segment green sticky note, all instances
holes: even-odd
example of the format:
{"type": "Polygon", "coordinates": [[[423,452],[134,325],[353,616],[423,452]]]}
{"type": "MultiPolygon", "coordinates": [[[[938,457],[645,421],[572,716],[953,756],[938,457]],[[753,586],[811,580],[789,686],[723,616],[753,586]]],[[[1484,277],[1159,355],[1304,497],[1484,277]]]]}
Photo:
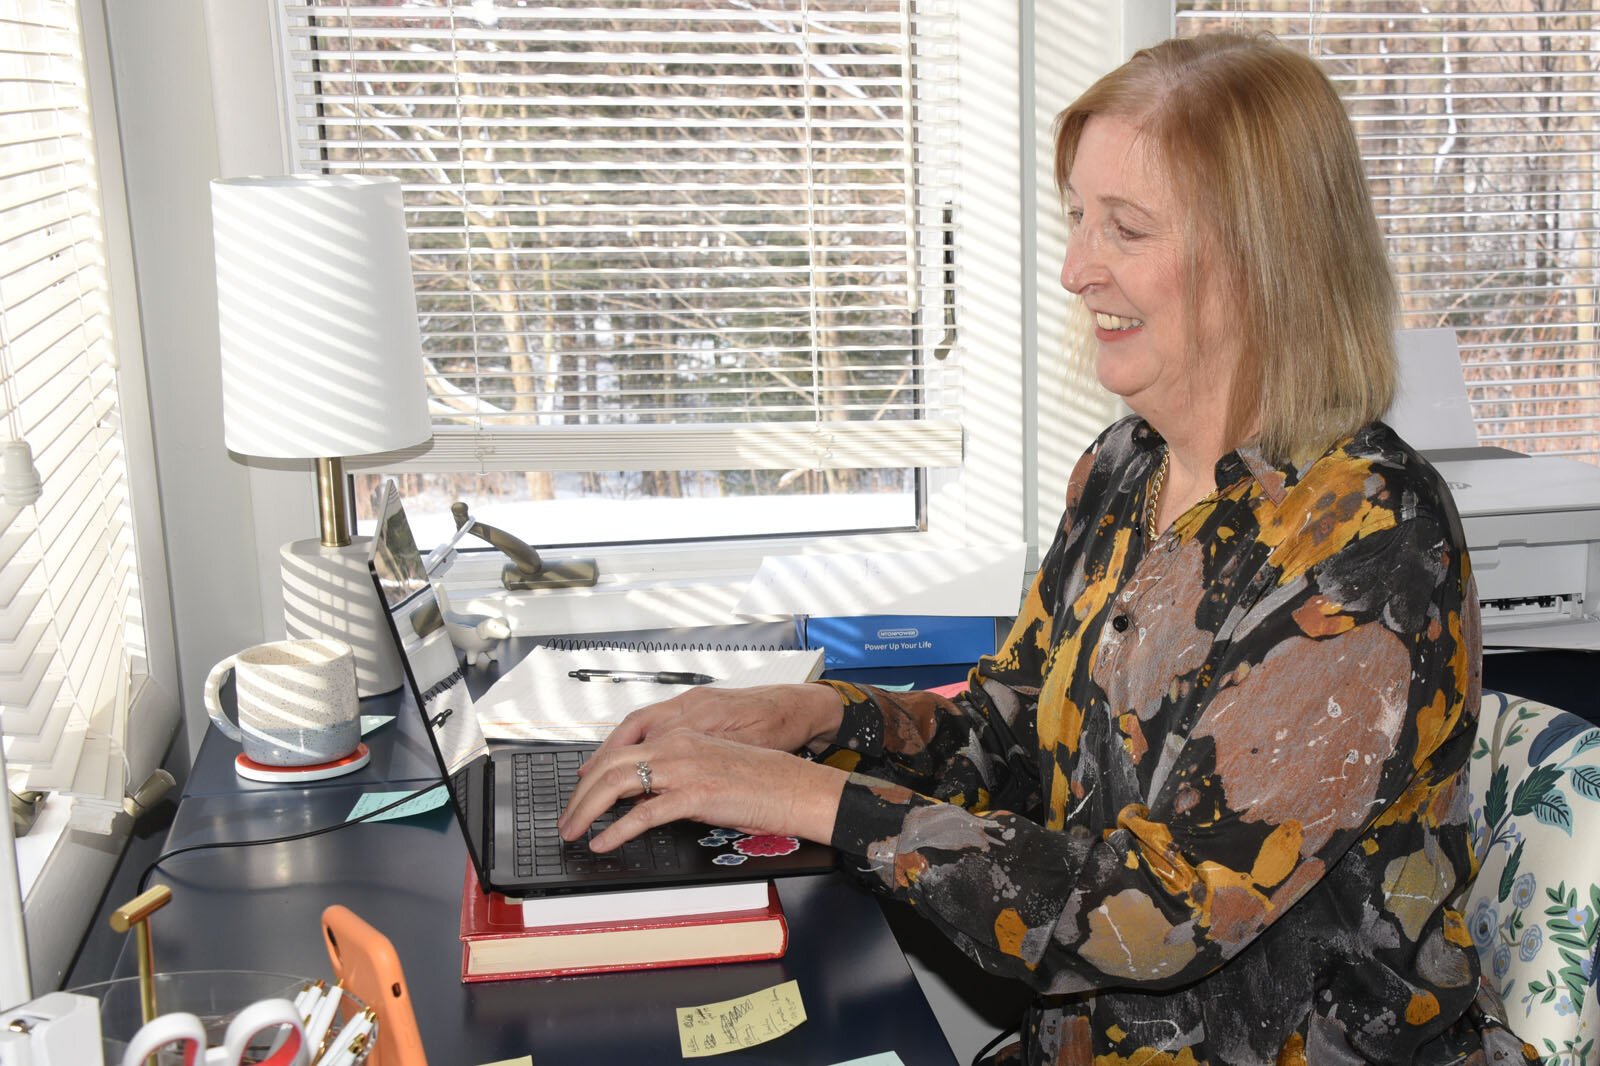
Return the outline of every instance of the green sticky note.
{"type": "MultiPolygon", "coordinates": [[[[435,788],[370,819],[369,821],[391,820],[413,816],[431,811],[443,805],[449,798],[446,786],[440,785],[435,788]]],[[[412,790],[364,793],[358,800],[347,817],[347,821],[383,807],[409,794],[412,790]]]]}
{"type": "Polygon", "coordinates": [[[838,1066],[904,1066],[903,1060],[892,1050],[835,1064],[838,1066]]]}
{"type": "Polygon", "coordinates": [[[362,715],[360,719],[360,734],[365,736],[394,720],[394,716],[362,715]]]}
{"type": "MultiPolygon", "coordinates": [[[[914,683],[909,682],[901,684],[879,684],[871,686],[885,691],[900,692],[904,692],[911,691],[914,687],[914,683]]],[[[842,1066],[853,1066],[853,1064],[842,1064],[842,1066]]],[[[869,1064],[869,1066],[876,1066],[876,1064],[869,1064]]]]}

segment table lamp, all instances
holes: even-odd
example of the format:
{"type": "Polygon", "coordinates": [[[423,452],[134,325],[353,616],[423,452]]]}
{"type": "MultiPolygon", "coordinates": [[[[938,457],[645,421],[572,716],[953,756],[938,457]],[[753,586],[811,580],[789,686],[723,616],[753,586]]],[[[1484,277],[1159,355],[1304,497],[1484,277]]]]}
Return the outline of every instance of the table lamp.
{"type": "Polygon", "coordinates": [[[431,438],[419,328],[399,180],[389,177],[300,175],[222,179],[211,182],[225,436],[227,449],[245,456],[315,460],[321,537],[287,543],[281,550],[285,624],[289,636],[343,639],[355,649],[360,696],[392,691],[403,683],[402,669],[366,567],[369,538],[354,538],[343,458],[411,447],[431,438]]]}

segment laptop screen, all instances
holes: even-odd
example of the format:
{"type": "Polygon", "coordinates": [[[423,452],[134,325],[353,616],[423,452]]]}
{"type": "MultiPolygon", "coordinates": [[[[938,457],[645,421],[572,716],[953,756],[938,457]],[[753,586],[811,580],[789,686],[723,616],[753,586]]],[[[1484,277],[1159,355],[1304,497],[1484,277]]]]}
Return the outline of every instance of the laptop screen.
{"type": "Polygon", "coordinates": [[[453,776],[476,758],[487,755],[487,744],[479,726],[458,654],[444,625],[441,611],[394,482],[388,479],[379,490],[377,525],[370,556],[371,568],[392,623],[413,694],[422,708],[445,775],[453,776]]]}

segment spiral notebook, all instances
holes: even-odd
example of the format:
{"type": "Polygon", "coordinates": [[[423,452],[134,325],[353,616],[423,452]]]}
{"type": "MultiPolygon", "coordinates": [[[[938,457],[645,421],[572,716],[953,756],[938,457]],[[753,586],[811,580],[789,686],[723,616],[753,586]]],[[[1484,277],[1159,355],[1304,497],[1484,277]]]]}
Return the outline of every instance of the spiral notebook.
{"type": "Polygon", "coordinates": [[[535,647],[474,703],[484,737],[493,740],[599,742],[631,711],[689,690],[690,686],[641,681],[578,680],[570,672],[584,669],[644,672],[680,672],[702,674],[716,679],[705,687],[734,688],[815,680],[823,670],[823,649],[792,650],[757,648],[599,646],[587,648],[535,647]]]}

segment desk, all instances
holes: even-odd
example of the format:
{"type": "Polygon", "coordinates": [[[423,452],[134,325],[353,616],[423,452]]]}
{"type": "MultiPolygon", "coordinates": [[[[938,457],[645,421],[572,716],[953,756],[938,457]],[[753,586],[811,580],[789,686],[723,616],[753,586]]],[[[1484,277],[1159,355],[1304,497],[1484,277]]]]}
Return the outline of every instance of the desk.
{"type": "MultiPolygon", "coordinates": [[[[152,919],[157,965],[162,970],[245,968],[325,977],[330,968],[317,926],[322,909],[336,903],[348,906],[393,940],[406,972],[424,1043],[432,1066],[468,1066],[531,1053],[535,1066],[682,1063],[673,1023],[673,1008],[734,998],[793,978],[799,982],[809,1021],[775,1042],[708,1060],[723,1066],[758,1063],[821,1066],[891,1049],[909,1066],[955,1066],[955,1060],[875,900],[839,874],[778,880],[792,938],[783,960],[547,980],[461,984],[457,924],[466,853],[448,806],[421,817],[353,826],[321,836],[277,845],[202,851],[169,858],[152,881],[172,887],[174,900],[152,919]]],[[[364,713],[398,713],[396,721],[368,737],[373,764],[345,778],[303,786],[264,785],[238,780],[230,766],[237,749],[211,730],[204,741],[167,839],[166,850],[196,843],[278,836],[340,822],[364,790],[418,788],[437,773],[408,696],[395,695],[362,704],[364,713]]],[[[114,976],[131,976],[138,970],[131,943],[120,952],[114,976]]]]}

